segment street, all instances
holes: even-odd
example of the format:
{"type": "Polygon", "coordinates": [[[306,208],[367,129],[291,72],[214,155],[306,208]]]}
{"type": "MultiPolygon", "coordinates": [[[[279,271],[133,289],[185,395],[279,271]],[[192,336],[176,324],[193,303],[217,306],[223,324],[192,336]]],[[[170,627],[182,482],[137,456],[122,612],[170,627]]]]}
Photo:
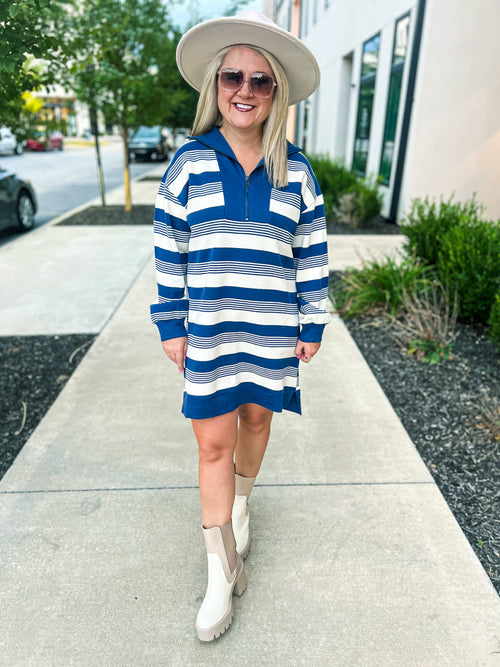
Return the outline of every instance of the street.
{"type": "MultiPolygon", "coordinates": [[[[69,143],[62,152],[25,152],[22,156],[0,155],[0,165],[14,172],[21,177],[32,182],[38,199],[38,211],[36,217],[36,226],[40,226],[57,216],[100,196],[96,153],[94,145],[77,145],[69,143]]],[[[108,191],[123,184],[123,149],[121,140],[117,137],[103,139],[101,143],[101,161],[103,169],[105,190],[108,191]]],[[[154,163],[148,162],[131,163],[131,179],[151,169],[154,163]]],[[[6,237],[2,233],[2,240],[6,237]]]]}

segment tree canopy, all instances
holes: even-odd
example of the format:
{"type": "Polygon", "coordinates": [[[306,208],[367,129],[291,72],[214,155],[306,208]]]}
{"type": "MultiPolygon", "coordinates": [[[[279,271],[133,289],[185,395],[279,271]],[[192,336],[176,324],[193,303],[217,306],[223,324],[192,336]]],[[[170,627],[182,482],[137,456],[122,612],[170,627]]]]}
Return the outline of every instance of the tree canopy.
{"type": "Polygon", "coordinates": [[[65,40],[61,40],[70,2],[61,0],[0,0],[0,124],[17,125],[20,110],[23,104],[22,94],[54,81],[56,71],[54,64],[63,58],[65,40]]]}
{"type": "MultiPolygon", "coordinates": [[[[80,100],[103,113],[107,124],[119,127],[124,145],[126,197],[128,189],[128,143],[130,131],[141,125],[170,125],[179,126],[177,119],[191,105],[191,115],[194,111],[191,93],[178,72],[175,62],[175,51],[178,37],[171,25],[166,6],[157,0],[82,0],[72,13],[68,43],[73,59],[66,79],[80,100]]],[[[128,200],[125,208],[131,208],[128,200]]]]}

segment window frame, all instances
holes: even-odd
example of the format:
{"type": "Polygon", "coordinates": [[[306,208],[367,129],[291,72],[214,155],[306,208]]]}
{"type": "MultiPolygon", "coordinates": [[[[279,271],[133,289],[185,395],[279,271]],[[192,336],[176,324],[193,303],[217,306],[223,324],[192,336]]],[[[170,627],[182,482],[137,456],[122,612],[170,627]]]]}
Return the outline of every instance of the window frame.
{"type": "Polygon", "coordinates": [[[379,173],[380,183],[385,186],[389,187],[392,174],[395,154],[394,150],[396,142],[398,119],[400,113],[401,97],[401,92],[403,88],[404,74],[405,66],[408,56],[411,27],[411,10],[409,10],[395,20],[391,65],[389,73],[389,84],[387,94],[386,110],[379,166],[379,173]],[[400,80],[398,94],[396,116],[394,122],[394,136],[392,140],[393,148],[387,176],[384,175],[383,168],[385,156],[386,146],[390,142],[388,139],[389,121],[391,117],[391,110],[390,105],[391,97],[394,93],[393,83],[396,75],[400,75],[400,80]],[[407,20],[407,37],[404,56],[402,60],[395,61],[398,32],[398,26],[403,20],[407,20]]]}
{"type": "Polygon", "coordinates": [[[363,42],[361,52],[360,72],[359,81],[358,102],[356,115],[355,130],[352,165],[352,170],[356,173],[362,176],[366,176],[366,165],[368,160],[372,121],[372,113],[370,113],[367,135],[364,139],[367,141],[366,160],[363,170],[356,168],[356,164],[359,159],[357,156],[361,153],[356,146],[357,141],[364,138],[358,136],[358,131],[360,123],[360,114],[362,107],[362,97],[363,89],[373,85],[373,92],[371,95],[371,111],[373,111],[373,105],[375,97],[376,82],[379,65],[379,58],[382,35],[382,31],[379,31],[363,42]],[[363,70],[366,63],[364,58],[367,51],[366,46],[378,38],[378,42],[376,52],[376,65],[373,71],[363,74],[363,70]]]}

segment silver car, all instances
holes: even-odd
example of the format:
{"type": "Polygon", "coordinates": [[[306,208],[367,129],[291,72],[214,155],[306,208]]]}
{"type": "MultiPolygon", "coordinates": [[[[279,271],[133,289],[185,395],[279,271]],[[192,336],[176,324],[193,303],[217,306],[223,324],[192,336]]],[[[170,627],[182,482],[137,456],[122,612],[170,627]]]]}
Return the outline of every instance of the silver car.
{"type": "Polygon", "coordinates": [[[5,127],[0,127],[0,153],[12,153],[18,155],[22,154],[23,150],[23,145],[16,137],[9,128],[5,127]]]}

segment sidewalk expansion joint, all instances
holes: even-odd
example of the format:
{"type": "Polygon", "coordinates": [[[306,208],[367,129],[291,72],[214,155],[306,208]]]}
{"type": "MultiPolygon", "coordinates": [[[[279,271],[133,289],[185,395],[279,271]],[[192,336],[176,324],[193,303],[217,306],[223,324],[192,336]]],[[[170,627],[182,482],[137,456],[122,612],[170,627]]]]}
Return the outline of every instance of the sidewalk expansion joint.
{"type": "Polygon", "coordinates": [[[105,321],[102,325],[100,329],[96,334],[98,336],[102,333],[107,326],[115,315],[129,294],[135,284],[136,284],[144,270],[145,270],[149,263],[153,261],[154,255],[153,250],[149,250],[146,258],[143,263],[140,267],[136,272],[131,281],[127,290],[123,293],[113,309],[108,315],[105,321]]]}
{"type": "MultiPolygon", "coordinates": [[[[199,490],[199,486],[163,486],[141,487],[102,487],[79,489],[43,489],[21,490],[0,490],[0,495],[56,494],[108,492],[127,492],[156,491],[199,490]]],[[[404,486],[427,485],[435,485],[434,480],[428,481],[401,481],[379,482],[359,482],[305,483],[285,483],[263,484],[255,484],[255,488],[277,488],[324,487],[367,486],[404,486]]]]}

